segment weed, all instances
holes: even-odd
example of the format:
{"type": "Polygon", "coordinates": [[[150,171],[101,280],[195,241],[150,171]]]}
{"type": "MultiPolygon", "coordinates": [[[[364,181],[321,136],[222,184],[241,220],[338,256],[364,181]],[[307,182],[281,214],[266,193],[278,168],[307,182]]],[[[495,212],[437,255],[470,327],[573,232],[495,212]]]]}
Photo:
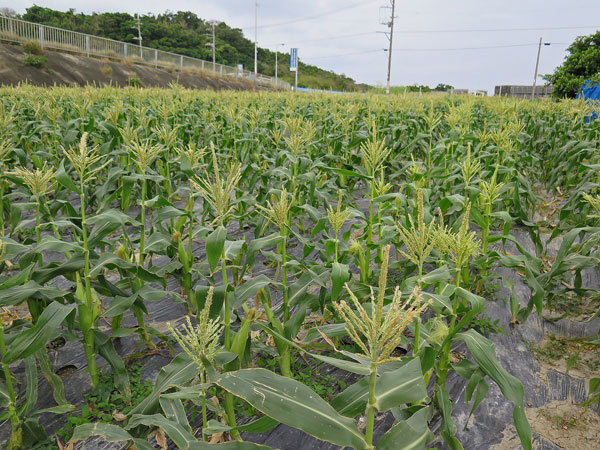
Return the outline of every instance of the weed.
{"type": "Polygon", "coordinates": [[[38,41],[30,40],[30,41],[23,42],[22,47],[25,53],[32,55],[40,56],[44,53],[42,48],[39,42],[38,41]]]}
{"type": "Polygon", "coordinates": [[[37,68],[42,68],[47,64],[48,60],[45,56],[41,55],[24,54],[22,61],[25,65],[28,65],[37,68]]]}

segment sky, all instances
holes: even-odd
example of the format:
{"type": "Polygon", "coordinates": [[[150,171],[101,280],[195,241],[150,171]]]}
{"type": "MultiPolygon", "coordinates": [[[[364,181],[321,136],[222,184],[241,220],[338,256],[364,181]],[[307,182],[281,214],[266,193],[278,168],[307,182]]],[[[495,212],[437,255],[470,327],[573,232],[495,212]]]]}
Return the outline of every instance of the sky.
{"type": "MultiPolygon", "coordinates": [[[[391,85],[420,84],[434,86],[440,83],[450,84],[457,88],[484,89],[491,95],[496,84],[533,84],[539,38],[550,45],[542,46],[539,74],[551,73],[565,59],[567,46],[578,36],[590,34],[600,29],[600,0],[432,0],[396,0],[392,59],[391,85]]],[[[389,32],[389,27],[381,23],[389,21],[391,0],[258,0],[258,46],[289,51],[289,47],[297,47],[299,58],[304,62],[347,75],[357,81],[374,85],[385,85],[387,73],[388,38],[383,32],[389,32]]],[[[242,29],[247,37],[254,41],[255,0],[200,0],[196,2],[181,0],[131,0],[124,2],[117,0],[38,0],[34,4],[64,11],[70,8],[86,13],[96,12],[163,13],[167,8],[171,11],[192,11],[202,18],[223,21],[230,26],[242,29]]],[[[27,0],[0,0],[0,6],[9,6],[21,14],[34,3],[27,0]]],[[[302,72],[298,83],[302,85],[302,72]]]]}

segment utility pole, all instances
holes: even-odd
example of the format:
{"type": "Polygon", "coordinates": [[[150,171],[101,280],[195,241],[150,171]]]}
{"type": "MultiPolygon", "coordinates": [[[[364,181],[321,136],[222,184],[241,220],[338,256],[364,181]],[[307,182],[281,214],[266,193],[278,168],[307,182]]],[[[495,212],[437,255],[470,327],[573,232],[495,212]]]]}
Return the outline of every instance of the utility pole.
{"type": "Polygon", "coordinates": [[[257,28],[258,7],[258,0],[255,0],[255,32],[254,53],[254,75],[256,81],[257,79],[257,28]]]}
{"type": "MultiPolygon", "coordinates": [[[[395,0],[390,0],[391,6],[391,16],[389,20],[385,20],[387,21],[382,23],[390,28],[389,35],[386,31],[381,33],[385,34],[389,41],[388,56],[387,80],[386,85],[386,94],[390,94],[390,81],[391,73],[392,53],[393,35],[395,15],[395,0]]],[[[388,7],[381,7],[384,8],[390,8],[388,7]]]]}
{"type": "Polygon", "coordinates": [[[212,49],[213,72],[216,72],[216,48],[215,31],[215,27],[219,22],[215,20],[212,20],[208,22],[212,27],[212,43],[206,45],[212,49]]]}
{"type": "MultiPolygon", "coordinates": [[[[537,80],[539,65],[541,53],[542,43],[542,37],[540,37],[538,49],[537,58],[534,77],[533,84],[531,99],[532,101],[533,99],[534,101],[537,82],[537,80]]],[[[544,46],[548,46],[551,44],[549,43],[543,43],[544,46]]]]}
{"type": "Polygon", "coordinates": [[[137,27],[133,26],[134,30],[136,27],[138,32],[138,37],[133,39],[139,40],[138,41],[140,54],[140,58],[143,59],[143,52],[142,41],[141,26],[140,15],[136,13],[137,27]]]}

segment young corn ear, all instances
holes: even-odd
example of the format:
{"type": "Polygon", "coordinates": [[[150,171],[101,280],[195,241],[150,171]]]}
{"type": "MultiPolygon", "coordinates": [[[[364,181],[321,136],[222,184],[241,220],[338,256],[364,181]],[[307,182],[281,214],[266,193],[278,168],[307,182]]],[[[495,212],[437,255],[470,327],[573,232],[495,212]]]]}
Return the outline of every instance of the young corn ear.
{"type": "Polygon", "coordinates": [[[427,308],[429,302],[423,303],[420,288],[415,288],[408,300],[403,301],[400,289],[396,287],[391,304],[384,315],[384,302],[387,279],[388,265],[390,246],[384,248],[377,296],[371,291],[371,311],[370,315],[346,283],[345,287],[350,296],[353,308],[344,301],[334,303],[334,307],[346,325],[346,329],[352,340],[362,351],[365,357],[369,359],[372,365],[376,366],[399,359],[390,356],[401,341],[404,329],[427,308]]]}

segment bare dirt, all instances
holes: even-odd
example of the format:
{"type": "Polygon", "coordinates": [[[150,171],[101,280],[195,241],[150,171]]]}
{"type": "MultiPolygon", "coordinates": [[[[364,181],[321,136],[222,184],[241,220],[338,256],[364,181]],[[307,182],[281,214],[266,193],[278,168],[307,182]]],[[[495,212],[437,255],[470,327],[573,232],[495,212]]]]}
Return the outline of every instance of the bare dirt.
{"type": "Polygon", "coordinates": [[[25,82],[37,86],[51,86],[55,85],[76,86],[84,86],[88,85],[103,86],[111,85],[121,87],[128,86],[130,79],[136,78],[140,81],[141,87],[168,87],[172,83],[177,83],[188,88],[219,90],[265,90],[246,80],[231,78],[220,78],[208,73],[196,73],[161,70],[151,67],[132,64],[125,64],[104,59],[98,59],[67,53],[48,51],[44,52],[49,62],[42,68],[36,68],[22,63],[24,53],[21,46],[6,44],[0,44],[0,85],[15,85],[25,82]]]}
{"type": "Polygon", "coordinates": [[[528,408],[526,413],[533,430],[541,436],[563,449],[571,450],[592,450],[600,448],[600,416],[590,409],[580,407],[570,401],[553,401],[539,408],[528,408]]]}

